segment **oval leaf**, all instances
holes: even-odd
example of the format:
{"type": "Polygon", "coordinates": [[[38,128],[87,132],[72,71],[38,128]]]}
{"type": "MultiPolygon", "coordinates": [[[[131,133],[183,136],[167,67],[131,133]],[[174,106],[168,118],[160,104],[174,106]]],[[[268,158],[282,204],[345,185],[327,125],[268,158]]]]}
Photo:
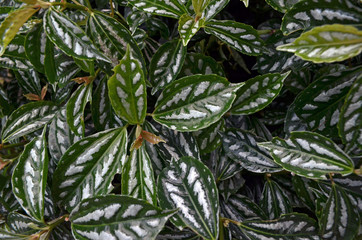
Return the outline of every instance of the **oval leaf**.
{"type": "Polygon", "coordinates": [[[292,132],[290,138],[286,140],[276,137],[270,142],[258,143],[258,145],[269,149],[276,163],[277,163],[285,169],[294,173],[308,178],[321,179],[325,179],[325,174],[330,173],[351,174],[354,169],[354,164],[350,157],[345,153],[331,140],[319,134],[310,132],[292,132]]]}
{"type": "Polygon", "coordinates": [[[116,114],[130,124],[142,124],[145,118],[147,107],[147,97],[145,77],[140,64],[138,60],[134,59],[130,51],[129,46],[125,55],[118,65],[114,69],[114,74],[108,81],[108,93],[113,108],[116,114]]]}
{"type": "Polygon", "coordinates": [[[177,161],[173,161],[169,167],[163,170],[158,179],[158,194],[161,207],[169,209],[179,208],[175,222],[179,226],[185,224],[199,234],[205,239],[217,239],[219,227],[219,205],[217,188],[212,174],[208,168],[203,163],[196,159],[189,157],[183,157],[177,161]]]}
{"type": "Polygon", "coordinates": [[[127,143],[127,133],[125,128],[118,128],[96,133],[79,141],[70,147],[60,160],[57,168],[54,174],[53,181],[53,187],[52,192],[58,204],[62,204],[70,212],[81,200],[94,196],[109,193],[112,188],[111,182],[115,174],[119,172],[125,160],[127,143]]]}
{"type": "Polygon", "coordinates": [[[187,53],[182,69],[179,75],[178,74],[178,78],[186,76],[189,76],[199,74],[207,75],[214,74],[224,77],[226,76],[222,67],[216,60],[209,56],[204,55],[199,53],[187,53]]]}
{"type": "Polygon", "coordinates": [[[198,19],[197,22],[194,18],[187,14],[185,14],[181,16],[179,20],[178,30],[184,46],[187,46],[188,43],[191,39],[198,31],[203,25],[204,23],[204,19],[198,19]]]}
{"type": "Polygon", "coordinates": [[[42,101],[37,102],[32,102],[24,105],[20,107],[12,113],[8,119],[3,127],[2,132],[2,138],[3,142],[9,141],[15,139],[33,132],[41,128],[47,123],[52,120],[55,114],[58,110],[58,107],[54,103],[50,102],[42,101]]]}
{"type": "Polygon", "coordinates": [[[125,239],[140,240],[147,239],[151,240],[155,239],[164,226],[169,217],[173,215],[176,212],[174,210],[168,211],[164,211],[142,200],[136,199],[127,196],[107,195],[84,200],[77,208],[72,211],[70,218],[73,234],[78,240],[99,239],[125,239]]]}
{"type": "Polygon", "coordinates": [[[195,76],[185,77],[179,80],[173,82],[162,92],[157,101],[153,117],[156,121],[172,129],[180,131],[195,131],[207,127],[220,119],[229,109],[235,97],[235,91],[243,84],[232,85],[224,78],[214,75],[193,75],[195,76]]]}
{"type": "Polygon", "coordinates": [[[293,42],[288,44],[282,45],[277,47],[277,50],[291,52],[305,60],[312,61],[315,63],[342,61],[360,54],[362,50],[362,31],[360,31],[355,27],[337,24],[327,25],[314,28],[310,31],[304,33],[293,42]]]}
{"type": "Polygon", "coordinates": [[[231,109],[231,113],[238,115],[251,114],[259,111],[264,108],[268,105],[277,97],[283,86],[283,83],[289,74],[289,73],[281,74],[277,73],[273,74],[267,74],[255,77],[247,81],[237,92],[237,97],[231,109]]]}
{"type": "Polygon", "coordinates": [[[178,0],[129,0],[129,3],[134,6],[138,9],[148,13],[168,17],[175,18],[177,19],[185,13],[187,13],[187,11],[184,5],[178,0]]]}
{"type": "Polygon", "coordinates": [[[19,202],[28,215],[39,221],[44,222],[44,199],[48,168],[48,155],[45,137],[46,128],[45,127],[42,136],[34,138],[25,148],[19,159],[18,163],[13,171],[12,180],[13,192],[19,202]]]}

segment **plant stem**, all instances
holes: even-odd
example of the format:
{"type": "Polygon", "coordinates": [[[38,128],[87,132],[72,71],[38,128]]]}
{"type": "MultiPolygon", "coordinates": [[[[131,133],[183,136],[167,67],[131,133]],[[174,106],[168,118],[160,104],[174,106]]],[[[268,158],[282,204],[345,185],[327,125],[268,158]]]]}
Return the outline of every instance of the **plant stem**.
{"type": "Polygon", "coordinates": [[[225,226],[227,227],[229,223],[232,223],[238,226],[239,226],[242,224],[239,222],[231,219],[220,217],[220,222],[223,222],[224,226],[225,226]]]}
{"type": "Polygon", "coordinates": [[[53,2],[49,4],[52,6],[62,6],[63,8],[67,8],[83,10],[84,11],[90,12],[92,11],[88,8],[82,5],[80,5],[64,2],[53,2]]]}
{"type": "Polygon", "coordinates": [[[15,148],[16,147],[22,146],[28,143],[27,141],[24,141],[22,142],[11,144],[6,145],[0,144],[0,150],[3,149],[15,148]]]}
{"type": "Polygon", "coordinates": [[[110,0],[110,5],[111,11],[110,16],[113,17],[114,17],[114,11],[113,2],[114,1],[110,0]]]}

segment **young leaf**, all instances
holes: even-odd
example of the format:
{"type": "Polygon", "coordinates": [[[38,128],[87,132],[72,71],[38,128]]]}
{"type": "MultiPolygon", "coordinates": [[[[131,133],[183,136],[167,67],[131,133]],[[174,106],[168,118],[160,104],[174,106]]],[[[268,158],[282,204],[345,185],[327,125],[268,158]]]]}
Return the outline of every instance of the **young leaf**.
{"type": "Polygon", "coordinates": [[[84,199],[98,195],[109,193],[112,187],[111,182],[115,174],[119,172],[126,158],[127,138],[127,133],[125,128],[118,128],[96,133],[77,142],[71,146],[61,158],[53,177],[53,187],[52,192],[56,201],[70,211],[81,201],[84,199]]]}
{"type": "Polygon", "coordinates": [[[56,10],[51,7],[44,16],[44,28],[49,39],[58,47],[68,55],[77,58],[87,60],[93,60],[97,59],[108,62],[111,61],[101,53],[93,44],[89,38],[79,26],[63,13],[56,10]]]}
{"type": "Polygon", "coordinates": [[[134,6],[138,9],[145,12],[157,15],[174,18],[178,19],[181,16],[186,13],[187,13],[187,11],[184,5],[178,0],[130,0],[129,3],[134,6]]]}
{"type": "Polygon", "coordinates": [[[227,44],[231,47],[247,55],[256,56],[261,54],[261,50],[263,43],[256,30],[252,26],[237,22],[229,20],[211,20],[206,22],[204,28],[206,33],[214,35],[227,44]]]}
{"type": "Polygon", "coordinates": [[[295,113],[303,120],[307,123],[310,130],[315,130],[325,135],[338,136],[336,127],[338,123],[340,114],[340,109],[343,104],[344,99],[353,83],[362,72],[362,67],[357,67],[355,68],[351,68],[347,70],[342,70],[337,73],[339,74],[329,74],[318,79],[312,83],[296,97],[293,104],[295,105],[295,113]]]}
{"type": "Polygon", "coordinates": [[[197,16],[201,16],[201,15],[204,10],[208,5],[210,1],[211,0],[192,0],[192,4],[194,11],[196,15],[197,16]]]}
{"type": "Polygon", "coordinates": [[[173,215],[176,211],[174,210],[164,211],[144,201],[126,196],[112,195],[105,195],[86,199],[75,209],[71,213],[70,218],[73,235],[79,240],[98,239],[129,239],[140,240],[145,239],[154,240],[165,224],[169,217],[173,215]]]}
{"type": "Polygon", "coordinates": [[[179,22],[178,30],[184,46],[187,46],[188,43],[191,39],[198,31],[204,24],[204,19],[199,19],[197,20],[187,14],[185,14],[180,17],[179,22]]]}
{"type": "Polygon", "coordinates": [[[205,239],[218,239],[219,223],[219,205],[217,188],[211,172],[203,163],[198,160],[191,157],[183,157],[177,161],[172,161],[170,166],[162,171],[158,178],[158,195],[161,207],[168,209],[180,208],[173,222],[178,226],[185,224],[205,239]]]}
{"type": "Polygon", "coordinates": [[[108,93],[113,109],[118,116],[130,124],[142,124],[145,118],[147,107],[147,97],[145,77],[140,64],[138,60],[135,59],[131,53],[129,46],[125,55],[118,65],[114,69],[114,74],[108,81],[108,93]]]}
{"type": "Polygon", "coordinates": [[[0,56],[4,55],[5,50],[8,45],[13,39],[22,25],[34,14],[40,9],[38,8],[33,8],[33,6],[26,6],[22,8],[20,8],[10,13],[1,24],[0,27],[0,56]]]}
{"type": "Polygon", "coordinates": [[[340,117],[338,124],[339,135],[340,135],[344,143],[350,143],[355,142],[362,150],[362,133],[361,131],[362,127],[362,123],[361,119],[362,115],[362,75],[359,75],[350,90],[346,97],[345,102],[341,110],[340,117]]]}
{"type": "Polygon", "coordinates": [[[232,85],[224,78],[214,75],[195,75],[193,76],[185,77],[179,80],[173,82],[162,92],[157,101],[153,117],[156,121],[172,129],[180,131],[195,131],[209,126],[220,119],[229,109],[235,98],[235,91],[243,84],[232,85]]]}
{"type": "Polygon", "coordinates": [[[46,34],[41,24],[36,24],[33,28],[26,36],[24,47],[25,47],[25,51],[26,55],[36,70],[42,73],[44,73],[45,50],[47,38],[46,40],[46,34]]]}
{"type": "Polygon", "coordinates": [[[82,137],[84,136],[84,128],[85,130],[84,121],[84,110],[86,106],[86,105],[91,99],[92,84],[83,84],[78,87],[78,88],[72,95],[68,101],[66,108],[67,122],[70,128],[77,136],[82,137]]]}
{"type": "Polygon", "coordinates": [[[356,207],[352,204],[348,196],[343,189],[336,185],[332,183],[332,189],[322,213],[320,221],[320,233],[323,239],[354,239],[354,237],[358,232],[359,227],[360,229],[360,221],[358,211],[356,207]]]}
{"type": "Polygon", "coordinates": [[[183,45],[181,40],[172,40],[174,41],[167,42],[161,46],[153,56],[150,63],[150,80],[153,86],[152,90],[152,94],[155,94],[158,90],[167,86],[171,82],[175,80],[181,69],[183,65],[185,59],[186,53],[187,48],[183,45]]]}
{"type": "Polygon", "coordinates": [[[266,239],[271,240],[296,240],[300,239],[311,240],[315,240],[319,239],[317,232],[317,225],[314,219],[311,218],[304,214],[299,214],[293,213],[291,214],[282,215],[279,219],[275,220],[268,220],[264,221],[256,220],[247,221],[240,223],[240,227],[244,234],[249,237],[256,240],[262,240],[266,239]]]}
{"type": "Polygon", "coordinates": [[[354,164],[350,157],[345,153],[333,142],[329,139],[316,133],[308,132],[292,132],[290,138],[286,140],[275,137],[271,142],[259,143],[257,145],[267,148],[271,153],[274,159],[274,161],[287,170],[307,178],[318,179],[325,179],[325,174],[330,173],[339,173],[345,175],[352,173],[354,169],[354,164]]]}
{"type": "Polygon", "coordinates": [[[315,63],[329,62],[342,61],[360,54],[362,50],[362,31],[360,31],[356,28],[351,26],[336,24],[331,25],[324,25],[320,27],[316,27],[309,31],[304,33],[293,42],[288,44],[282,45],[277,47],[277,50],[291,52],[305,60],[313,61],[315,63]]]}
{"type": "Polygon", "coordinates": [[[290,202],[288,198],[280,187],[277,183],[271,180],[267,180],[264,186],[263,192],[263,196],[260,202],[260,207],[264,210],[268,217],[268,219],[277,219],[283,214],[291,213],[293,210],[290,202]]]}
{"type": "Polygon", "coordinates": [[[255,77],[245,82],[245,83],[237,92],[237,97],[231,109],[231,113],[239,115],[250,114],[257,112],[264,108],[268,105],[277,97],[283,86],[284,79],[286,79],[290,72],[283,74],[276,73],[274,74],[267,74],[255,77]]]}
{"type": "Polygon", "coordinates": [[[283,18],[281,29],[285,35],[295,31],[303,29],[308,29],[313,27],[318,26],[329,24],[345,24],[351,25],[355,24],[358,25],[362,20],[362,14],[361,16],[362,9],[357,2],[349,0],[320,0],[316,1],[300,1],[294,5],[292,9],[287,12],[283,18]]]}
{"type": "Polygon", "coordinates": [[[12,177],[12,181],[13,191],[18,201],[28,215],[41,222],[44,222],[44,199],[48,168],[48,156],[46,142],[45,138],[46,128],[44,128],[42,135],[33,139],[25,148],[19,159],[18,163],[15,168],[12,177]]]}
{"type": "Polygon", "coordinates": [[[58,107],[54,103],[50,102],[42,101],[34,102],[28,103],[20,107],[16,110],[10,115],[2,129],[2,141],[5,142],[15,139],[33,132],[41,128],[47,123],[52,120],[55,114],[58,110],[58,107]]]}
{"type": "Polygon", "coordinates": [[[146,151],[144,144],[139,149],[135,149],[132,151],[130,156],[124,165],[122,173],[122,186],[121,188],[122,194],[130,196],[136,198],[143,199],[152,204],[155,205],[157,204],[156,191],[156,185],[154,177],[150,158],[146,151]]]}
{"type": "Polygon", "coordinates": [[[223,147],[228,156],[241,165],[241,166],[249,171],[258,173],[269,172],[277,172],[282,170],[273,160],[270,156],[267,151],[257,145],[257,141],[261,141],[263,139],[258,138],[254,135],[250,133],[240,130],[234,129],[230,129],[225,132],[222,139],[223,141],[223,147]]]}

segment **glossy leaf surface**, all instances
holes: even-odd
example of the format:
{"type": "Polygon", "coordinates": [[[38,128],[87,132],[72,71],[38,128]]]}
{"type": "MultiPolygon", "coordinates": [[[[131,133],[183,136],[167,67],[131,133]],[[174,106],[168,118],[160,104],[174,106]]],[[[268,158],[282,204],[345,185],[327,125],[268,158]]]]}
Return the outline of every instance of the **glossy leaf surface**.
{"type": "Polygon", "coordinates": [[[191,39],[198,31],[203,25],[204,23],[204,19],[200,19],[196,21],[194,18],[187,14],[185,14],[180,17],[179,22],[178,30],[184,46],[187,46],[188,43],[191,39]]]}
{"type": "Polygon", "coordinates": [[[185,7],[180,0],[130,0],[129,2],[138,9],[144,11],[144,12],[162,16],[174,18],[178,19],[179,17],[185,13],[187,13],[187,11],[185,7]]]}

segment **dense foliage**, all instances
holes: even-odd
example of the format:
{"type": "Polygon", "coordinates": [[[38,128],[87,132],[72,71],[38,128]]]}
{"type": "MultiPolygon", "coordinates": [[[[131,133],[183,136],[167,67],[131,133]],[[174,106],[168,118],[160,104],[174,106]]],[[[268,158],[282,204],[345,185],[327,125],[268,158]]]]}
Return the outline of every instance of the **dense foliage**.
{"type": "Polygon", "coordinates": [[[92,0],[53,1],[30,0],[5,0],[0,2],[0,112],[1,118],[0,173],[0,239],[261,239],[361,239],[362,197],[361,159],[362,153],[362,70],[361,63],[362,37],[362,5],[358,0],[258,0],[251,2],[247,0],[92,0]]]}

